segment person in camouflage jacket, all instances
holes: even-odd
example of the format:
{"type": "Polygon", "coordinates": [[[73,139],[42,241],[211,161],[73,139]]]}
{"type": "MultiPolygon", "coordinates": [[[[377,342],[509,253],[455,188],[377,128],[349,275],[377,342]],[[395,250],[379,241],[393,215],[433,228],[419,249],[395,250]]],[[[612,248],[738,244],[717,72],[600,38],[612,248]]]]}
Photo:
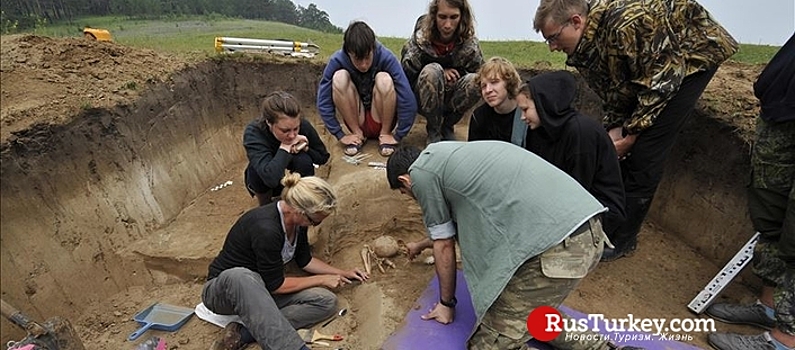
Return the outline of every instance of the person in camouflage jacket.
{"type": "Polygon", "coordinates": [[[417,99],[420,114],[425,117],[429,143],[444,140],[455,140],[454,126],[481,98],[479,87],[475,79],[476,73],[483,62],[482,52],[474,32],[474,21],[470,5],[466,0],[431,0],[428,13],[420,16],[416,22],[413,35],[404,45],[401,51],[401,64],[417,99]]]}
{"type": "Polygon", "coordinates": [[[608,235],[617,248],[604,250],[603,261],[615,260],[634,251],[637,243],[637,236],[662,176],[664,162],[674,143],[676,136],[690,116],[698,99],[720,64],[737,51],[739,45],[724,28],[712,18],[706,9],[692,0],[541,0],[534,21],[534,29],[542,34],[551,51],[563,51],[568,55],[566,64],[577,69],[591,88],[603,100],[605,114],[603,122],[613,140],[621,164],[626,196],[626,220],[608,235]]]}
{"type": "Polygon", "coordinates": [[[752,170],[751,183],[748,189],[748,204],[750,217],[754,227],[761,234],[754,250],[753,271],[763,282],[759,302],[748,305],[721,303],[711,305],[705,312],[712,317],[725,322],[757,325],[772,331],[755,335],[743,335],[731,333],[713,333],[708,336],[709,343],[717,349],[728,350],[744,347],[756,349],[795,348],[795,36],[794,34],[771,60],[762,72],[754,85],[754,92],[760,103],[760,114],[757,120],[757,137],[752,149],[751,158],[752,170]]]}

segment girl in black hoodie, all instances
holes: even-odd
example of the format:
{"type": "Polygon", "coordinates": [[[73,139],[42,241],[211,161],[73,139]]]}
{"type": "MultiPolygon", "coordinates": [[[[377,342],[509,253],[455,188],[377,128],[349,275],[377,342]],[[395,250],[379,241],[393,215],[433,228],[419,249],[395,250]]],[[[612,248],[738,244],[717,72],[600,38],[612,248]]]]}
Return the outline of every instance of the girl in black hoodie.
{"type": "Polygon", "coordinates": [[[475,110],[470,122],[469,141],[480,140],[500,140],[513,143],[536,154],[565,172],[577,181],[609,210],[603,217],[604,230],[611,239],[611,231],[625,218],[625,199],[619,163],[613,143],[600,123],[578,112],[573,106],[577,90],[575,77],[569,72],[561,71],[538,74],[522,85],[518,74],[509,61],[495,56],[482,66],[478,77],[485,104],[475,110]]]}

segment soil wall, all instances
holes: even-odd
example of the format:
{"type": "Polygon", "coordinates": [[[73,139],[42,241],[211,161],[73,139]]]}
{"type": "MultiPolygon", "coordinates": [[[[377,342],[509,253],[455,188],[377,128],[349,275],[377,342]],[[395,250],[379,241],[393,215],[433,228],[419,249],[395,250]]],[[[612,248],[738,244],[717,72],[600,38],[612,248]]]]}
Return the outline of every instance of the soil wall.
{"type": "Polygon", "coordinates": [[[743,141],[735,128],[706,115],[699,109],[680,134],[666,165],[664,177],[657,191],[649,214],[652,222],[669,232],[676,234],[691,247],[721,267],[740,249],[754,233],[747,210],[746,187],[750,179],[750,145],[743,141]]]}
{"type": "MultiPolygon", "coordinates": [[[[223,59],[208,61],[174,75],[167,83],[147,87],[147,92],[132,105],[105,109],[87,109],[70,123],[58,126],[41,124],[13,136],[1,146],[0,189],[2,196],[0,215],[2,298],[40,321],[55,315],[76,316],[87,303],[106,298],[131,286],[157,283],[157,279],[146,268],[141,260],[122,257],[118,252],[168,223],[200,193],[206,191],[219,173],[245,157],[241,144],[243,126],[256,116],[260,99],[274,89],[283,88],[293,93],[302,101],[313,104],[321,66],[240,61],[223,59]]],[[[3,320],[2,326],[3,341],[22,334],[3,320]]]]}

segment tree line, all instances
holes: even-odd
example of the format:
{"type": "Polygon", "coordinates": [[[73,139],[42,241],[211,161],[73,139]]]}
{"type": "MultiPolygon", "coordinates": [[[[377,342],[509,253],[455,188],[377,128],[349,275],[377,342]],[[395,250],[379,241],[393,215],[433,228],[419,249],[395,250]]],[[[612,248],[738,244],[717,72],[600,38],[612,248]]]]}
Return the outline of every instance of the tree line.
{"type": "Polygon", "coordinates": [[[124,0],[2,0],[0,19],[3,33],[37,27],[47,23],[66,22],[70,23],[73,19],[85,16],[100,16],[117,15],[141,19],[155,19],[169,16],[218,14],[230,17],[275,21],[331,33],[341,33],[342,29],[331,24],[327,13],[312,3],[305,7],[296,5],[289,0],[124,0]]]}

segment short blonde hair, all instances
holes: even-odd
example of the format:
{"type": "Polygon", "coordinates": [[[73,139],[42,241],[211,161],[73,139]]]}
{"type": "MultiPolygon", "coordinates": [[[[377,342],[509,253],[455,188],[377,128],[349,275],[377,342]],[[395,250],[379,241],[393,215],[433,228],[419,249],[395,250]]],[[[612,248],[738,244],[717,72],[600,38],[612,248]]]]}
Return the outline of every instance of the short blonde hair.
{"type": "Polygon", "coordinates": [[[544,25],[549,21],[553,21],[557,24],[562,25],[568,21],[573,14],[578,14],[584,17],[588,16],[589,5],[587,0],[541,0],[536,12],[533,25],[536,32],[539,32],[544,25]]]}
{"type": "Polygon", "coordinates": [[[317,213],[330,214],[336,209],[337,203],[337,197],[335,192],[329,183],[318,177],[311,176],[302,178],[300,174],[296,173],[289,173],[280,181],[284,188],[282,192],[282,199],[290,206],[306,214],[313,214],[317,213]]]}
{"type": "Polygon", "coordinates": [[[521,83],[521,78],[518,72],[510,61],[502,57],[495,56],[491,58],[481,66],[477,74],[476,81],[479,86],[481,84],[483,79],[488,79],[491,77],[497,77],[505,82],[508,98],[512,99],[516,97],[518,93],[519,84],[521,83]]]}

